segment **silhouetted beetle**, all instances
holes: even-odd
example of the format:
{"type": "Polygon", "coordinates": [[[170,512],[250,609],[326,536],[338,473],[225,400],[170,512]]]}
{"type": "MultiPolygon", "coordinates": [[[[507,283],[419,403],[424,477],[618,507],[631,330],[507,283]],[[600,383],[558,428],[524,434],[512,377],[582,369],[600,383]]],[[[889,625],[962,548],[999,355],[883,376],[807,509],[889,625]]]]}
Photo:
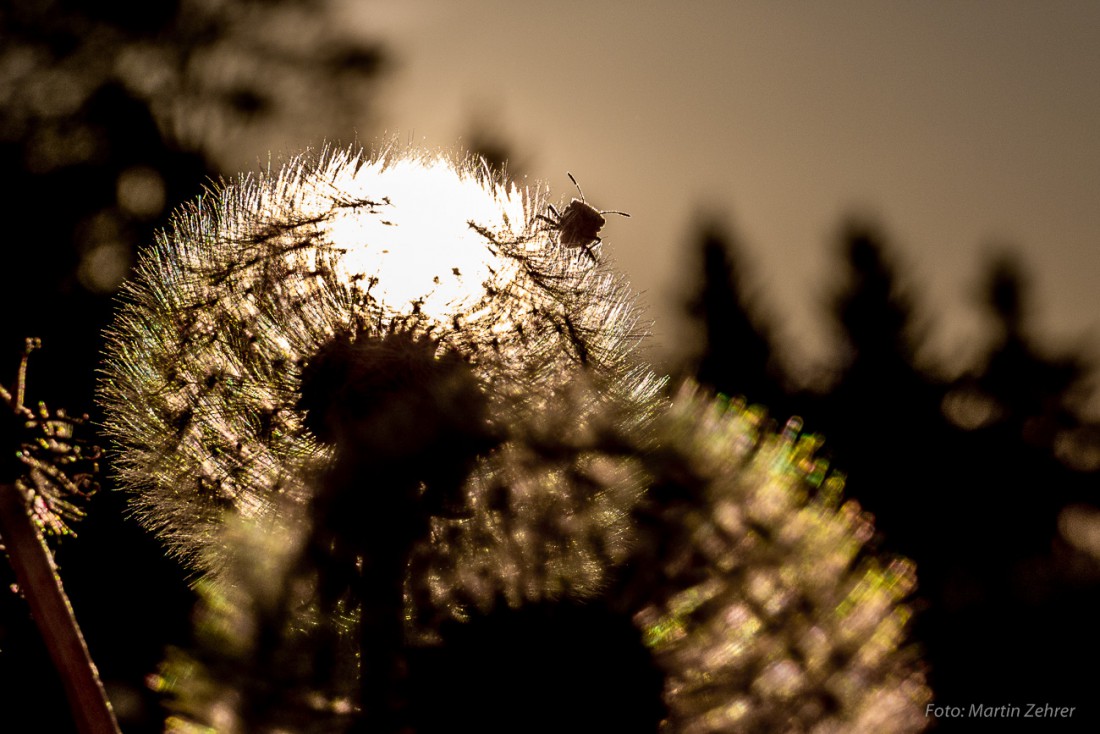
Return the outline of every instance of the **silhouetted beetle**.
{"type": "Polygon", "coordinates": [[[605,211],[597,210],[586,202],[581,188],[571,173],[567,174],[580,193],[581,199],[574,198],[561,214],[552,204],[547,207],[553,218],[540,214],[535,217],[548,223],[558,234],[558,244],[568,247],[580,247],[595,263],[597,259],[590,246],[602,242],[599,233],[606,221],[603,215],[614,214],[629,217],[627,213],[619,211],[605,211]]]}

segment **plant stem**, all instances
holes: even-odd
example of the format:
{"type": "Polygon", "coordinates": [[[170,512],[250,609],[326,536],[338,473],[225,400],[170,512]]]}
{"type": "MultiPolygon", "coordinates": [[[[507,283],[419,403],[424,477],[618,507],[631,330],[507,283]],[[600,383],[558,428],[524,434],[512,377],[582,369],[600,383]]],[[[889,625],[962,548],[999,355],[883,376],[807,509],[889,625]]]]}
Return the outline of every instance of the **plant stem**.
{"type": "Polygon", "coordinates": [[[0,484],[0,533],[21,590],[28,604],[65,689],[75,723],[80,734],[121,734],[118,725],[63,588],[52,557],[37,526],[31,518],[25,494],[15,484],[0,484]]]}

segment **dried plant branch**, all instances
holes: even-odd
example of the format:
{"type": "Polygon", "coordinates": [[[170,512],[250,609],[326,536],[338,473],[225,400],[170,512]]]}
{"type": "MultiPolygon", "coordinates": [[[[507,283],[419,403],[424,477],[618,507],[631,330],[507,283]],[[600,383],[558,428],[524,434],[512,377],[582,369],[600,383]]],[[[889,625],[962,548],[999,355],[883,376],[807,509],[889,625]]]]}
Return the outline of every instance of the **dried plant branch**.
{"type": "Polygon", "coordinates": [[[2,484],[0,488],[0,532],[21,591],[27,602],[63,684],[78,731],[82,734],[118,734],[120,730],[62,585],[55,565],[37,524],[32,518],[27,494],[15,484],[2,484]]]}

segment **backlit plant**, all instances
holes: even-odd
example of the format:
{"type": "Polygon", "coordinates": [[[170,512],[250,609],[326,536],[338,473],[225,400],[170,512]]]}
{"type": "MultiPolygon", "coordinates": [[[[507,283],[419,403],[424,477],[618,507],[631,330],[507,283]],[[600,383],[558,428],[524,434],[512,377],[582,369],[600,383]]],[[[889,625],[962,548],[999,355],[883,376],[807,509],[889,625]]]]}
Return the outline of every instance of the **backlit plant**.
{"type": "MultiPolygon", "coordinates": [[[[912,564],[869,554],[870,519],[839,495],[842,483],[816,455],[819,439],[800,435],[797,422],[776,433],[759,411],[682,388],[669,398],[658,378],[632,355],[641,337],[636,296],[607,263],[546,224],[546,192],[516,187],[474,159],[390,149],[371,155],[351,150],[295,159],[280,170],[224,183],[181,212],[143,260],[113,327],[101,395],[119,451],[117,466],[139,517],[200,573],[199,649],[173,652],[156,683],[171,698],[173,731],[432,731],[430,654],[492,615],[583,602],[623,619],[660,679],[651,723],[668,731],[914,731],[923,727],[927,693],[917,661],[904,646],[907,596],[915,584],[912,564]]],[[[545,731],[570,702],[547,702],[544,709],[470,723],[480,730],[545,731]]],[[[511,710],[485,690],[489,710],[511,710]]]]}

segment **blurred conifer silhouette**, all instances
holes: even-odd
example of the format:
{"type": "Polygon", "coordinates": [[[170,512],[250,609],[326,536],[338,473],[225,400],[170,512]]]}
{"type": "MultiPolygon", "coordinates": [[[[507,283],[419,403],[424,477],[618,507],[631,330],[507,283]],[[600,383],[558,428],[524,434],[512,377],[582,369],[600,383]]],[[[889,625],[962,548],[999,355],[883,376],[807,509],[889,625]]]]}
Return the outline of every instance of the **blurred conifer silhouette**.
{"type": "MultiPolygon", "coordinates": [[[[920,569],[920,606],[915,629],[930,664],[930,679],[936,700],[1039,699],[1086,703],[1091,679],[1073,672],[1100,652],[1100,628],[1088,618],[1100,610],[1100,564],[1081,536],[1098,502],[1095,490],[1100,479],[1100,430],[1084,409],[1092,395],[1091,366],[1083,352],[1052,354],[1033,325],[1034,306],[1023,264],[1013,255],[1000,251],[990,260],[977,300],[988,316],[987,348],[961,376],[949,378],[950,367],[930,361],[922,344],[931,325],[911,283],[902,280],[887,242],[878,228],[850,219],[842,233],[838,262],[841,284],[830,300],[839,346],[835,381],[828,389],[791,393],[786,402],[826,436],[829,456],[849,473],[849,489],[875,516],[885,547],[913,557],[920,569]],[[1065,528],[1072,522],[1077,535],[1067,536],[1065,528]]],[[[744,323],[740,305],[700,295],[703,324],[744,323]]],[[[751,394],[755,381],[730,365],[708,382],[727,384],[730,394],[751,394]]],[[[699,368],[721,361],[724,347],[708,343],[699,368]]],[[[698,285],[701,295],[712,292],[709,280],[698,285]]],[[[745,343],[767,343],[763,331],[745,343]]],[[[1083,709],[1076,723],[1096,718],[1083,709]]]]}
{"type": "Polygon", "coordinates": [[[880,528],[899,552],[916,555],[927,541],[922,522],[939,511],[945,499],[935,486],[928,486],[920,469],[924,461],[936,454],[942,436],[938,377],[916,364],[927,326],[911,291],[915,284],[903,282],[884,237],[875,226],[859,221],[848,221],[842,229],[839,245],[841,283],[831,302],[831,314],[838,329],[840,361],[837,375],[819,410],[821,431],[828,437],[837,460],[848,469],[852,491],[878,519],[880,528]],[[911,460],[914,471],[899,471],[899,464],[911,460]]]}
{"type": "Polygon", "coordinates": [[[1009,253],[1000,253],[991,260],[982,299],[991,319],[992,338],[975,386],[994,401],[989,422],[1003,425],[1009,430],[1019,433],[1027,442],[1052,450],[1060,431],[1072,429],[1083,422],[1082,409],[1092,387],[1089,383],[1090,365],[1081,354],[1050,355],[1033,333],[1030,285],[1021,263],[1009,253]]]}
{"type": "Polygon", "coordinates": [[[39,336],[52,346],[40,370],[62,404],[88,409],[100,330],[109,318],[110,297],[127,274],[139,246],[148,245],[176,203],[195,195],[207,180],[259,164],[273,147],[305,145],[368,124],[377,80],[386,67],[386,54],[378,43],[347,35],[329,0],[250,0],[239,2],[184,0],[140,6],[116,1],[59,0],[51,3],[16,2],[0,14],[0,80],[5,90],[0,126],[0,162],[8,178],[0,209],[6,224],[7,276],[0,309],[20,316],[0,326],[0,349],[14,358],[27,334],[39,336]]]}
{"type": "Polygon", "coordinates": [[[723,394],[744,396],[749,401],[767,406],[775,415],[782,415],[789,407],[782,366],[759,299],[746,292],[746,286],[753,282],[739,261],[740,256],[730,234],[716,217],[704,219],[694,234],[701,262],[702,279],[699,291],[688,305],[688,313],[703,326],[703,339],[693,372],[697,380],[723,394]]]}

